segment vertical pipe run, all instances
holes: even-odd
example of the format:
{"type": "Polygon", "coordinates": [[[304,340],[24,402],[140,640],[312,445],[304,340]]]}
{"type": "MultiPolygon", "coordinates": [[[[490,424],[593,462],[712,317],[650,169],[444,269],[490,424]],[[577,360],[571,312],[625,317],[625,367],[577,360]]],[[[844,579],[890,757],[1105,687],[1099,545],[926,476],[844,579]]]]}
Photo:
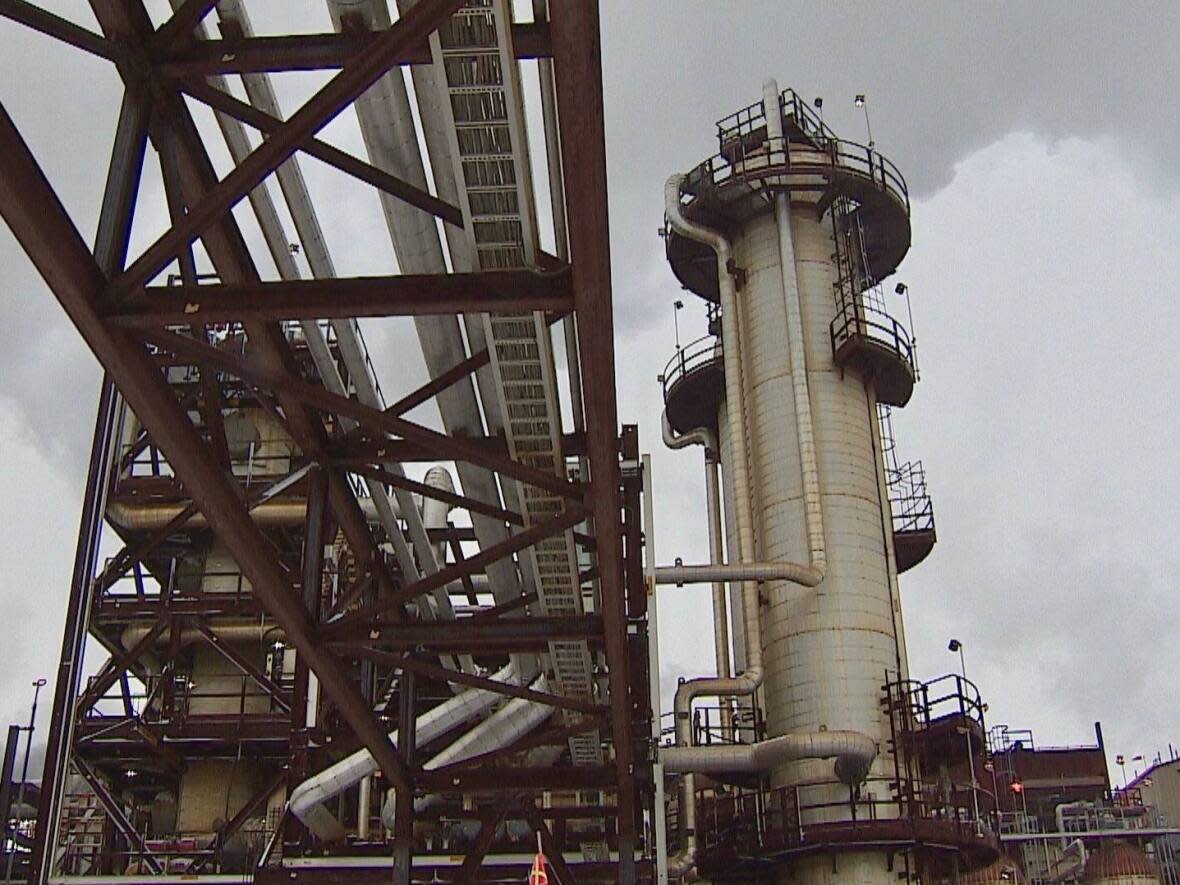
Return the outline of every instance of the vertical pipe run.
{"type": "MultiPolygon", "coordinates": [[[[826,569],[826,552],[821,509],[822,505],[807,372],[801,302],[792,236],[788,193],[779,189],[774,196],[775,219],[778,230],[779,252],[786,317],[800,459],[803,480],[805,517],[811,565],[822,572],[826,569]]],[[[779,150],[786,157],[789,147],[784,136],[779,89],[776,80],[768,79],[763,83],[763,105],[770,151],[779,150]]]]}
{"type": "MultiPolygon", "coordinates": [[[[393,879],[394,885],[411,885],[412,876],[414,803],[411,783],[410,789],[396,789],[393,860],[394,874],[393,879]]],[[[402,669],[399,679],[399,727],[398,751],[408,771],[413,771],[415,765],[416,731],[416,680],[413,671],[402,669]]]]}
{"type": "MultiPolygon", "coordinates": [[[[645,577],[648,618],[648,655],[649,695],[651,706],[651,737],[653,745],[658,746],[662,739],[661,718],[662,709],[658,641],[658,599],[655,589],[655,540],[651,456],[645,453],[642,457],[643,467],[643,518],[645,557],[645,577]]],[[[653,765],[655,818],[654,823],[656,850],[656,885],[668,885],[669,861],[667,850],[666,808],[662,764],[657,759],[653,765]]]]}
{"type": "MultiPolygon", "coordinates": [[[[705,477],[708,514],[708,531],[711,565],[721,564],[724,560],[722,534],[720,493],[718,472],[719,464],[716,449],[705,449],[705,477]]],[[[712,585],[715,655],[717,675],[722,678],[729,678],[731,674],[726,588],[724,581],[714,581],[712,585]]],[[[723,708],[723,725],[730,707],[726,704],[723,708]]]]}

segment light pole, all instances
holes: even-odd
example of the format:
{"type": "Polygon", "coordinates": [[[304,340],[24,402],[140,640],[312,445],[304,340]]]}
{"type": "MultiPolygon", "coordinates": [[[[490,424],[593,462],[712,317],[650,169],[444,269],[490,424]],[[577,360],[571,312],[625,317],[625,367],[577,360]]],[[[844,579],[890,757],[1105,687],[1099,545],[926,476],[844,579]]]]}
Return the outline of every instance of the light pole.
{"type": "Polygon", "coordinates": [[[679,351],[681,349],[678,325],[678,316],[679,312],[684,306],[683,301],[679,300],[674,300],[674,324],[675,334],[676,350],[679,351]]]}
{"type": "Polygon", "coordinates": [[[867,102],[865,94],[856,94],[854,101],[855,106],[863,109],[866,122],[866,126],[868,137],[868,147],[871,151],[875,145],[872,134],[867,102]]]}
{"type": "MultiPolygon", "coordinates": [[[[965,729],[971,785],[972,806],[977,829],[980,827],[980,819],[978,799],[978,787],[975,773],[973,753],[973,744],[971,736],[971,722],[970,717],[965,715],[965,729]]],[[[967,682],[963,644],[958,640],[952,638],[948,644],[948,650],[952,652],[958,652],[960,658],[962,678],[965,684],[967,682]]],[[[966,691],[965,687],[961,690],[966,691]]]]}
{"type": "MultiPolygon", "coordinates": [[[[27,733],[26,745],[22,767],[21,781],[18,788],[15,806],[19,821],[20,808],[23,803],[25,784],[27,780],[32,737],[35,726],[35,719],[40,689],[47,684],[46,678],[39,678],[32,683],[34,690],[34,696],[27,733]]],[[[14,832],[7,859],[5,879],[11,880],[16,850],[16,833],[14,832]]]]}

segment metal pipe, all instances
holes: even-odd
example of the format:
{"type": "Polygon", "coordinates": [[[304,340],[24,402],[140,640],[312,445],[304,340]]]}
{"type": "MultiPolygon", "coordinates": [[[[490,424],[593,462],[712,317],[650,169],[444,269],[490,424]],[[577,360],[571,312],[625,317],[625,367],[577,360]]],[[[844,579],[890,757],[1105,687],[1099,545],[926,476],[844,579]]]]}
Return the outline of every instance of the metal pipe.
{"type": "MultiPolygon", "coordinates": [[[[693,444],[700,444],[704,447],[706,495],[707,499],[710,559],[709,568],[715,568],[723,564],[724,558],[721,521],[721,510],[718,469],[720,449],[716,433],[708,428],[695,428],[683,434],[677,434],[672,427],[665,411],[661,416],[663,442],[670,448],[677,449],[693,444]]],[[[723,679],[732,676],[731,670],[728,614],[724,578],[713,579],[712,595],[716,674],[723,679]]],[[[727,702],[722,708],[722,727],[727,731],[732,725],[732,710],[727,702]]],[[[658,569],[654,569],[656,583],[661,583],[658,569]]]]}
{"type": "MultiPolygon", "coordinates": [[[[367,777],[373,775],[379,767],[370,752],[362,748],[300,784],[293,790],[288,801],[288,810],[318,837],[326,841],[338,841],[344,837],[344,828],[324,804],[367,777]]],[[[423,745],[468,720],[480,715],[504,697],[490,690],[470,689],[460,693],[419,716],[416,721],[416,745],[423,745]]],[[[511,663],[491,677],[495,681],[520,684],[517,668],[511,663]]],[[[388,736],[396,745],[398,732],[395,728],[388,736]]]]}
{"type": "MultiPolygon", "coordinates": [[[[748,504],[751,492],[748,467],[745,419],[745,399],[742,387],[741,347],[736,321],[738,309],[735,286],[729,270],[731,252],[728,240],[721,233],[686,220],[681,209],[680,194],[685,175],[675,174],[668,179],[665,188],[665,210],[672,229],[682,235],[711,247],[716,252],[722,313],[722,339],[726,394],[729,428],[735,452],[742,453],[731,466],[734,483],[733,496],[738,505],[735,509],[740,560],[754,562],[755,554],[751,513],[748,504]]],[[[757,585],[751,580],[742,583],[743,612],[747,649],[747,666],[741,675],[726,679],[693,679],[682,683],[676,694],[677,742],[687,744],[688,712],[692,699],[701,695],[746,695],[754,692],[763,679],[760,617],[757,585]]]]}
{"type": "Polygon", "coordinates": [[[835,771],[840,779],[851,786],[860,784],[878,752],[877,743],[861,732],[832,730],[800,734],[788,734],[755,743],[687,747],[683,746],[660,748],[660,757],[666,771],[715,774],[764,772],[791,760],[836,758],[835,771]]]}
{"type": "MultiPolygon", "coordinates": [[[[737,324],[738,310],[735,286],[729,270],[731,254],[729,241],[720,233],[688,221],[682,213],[680,195],[685,176],[675,173],[665,184],[665,211],[671,228],[678,233],[712,248],[716,252],[722,315],[722,342],[729,431],[737,457],[732,459],[733,494],[740,559],[747,562],[755,559],[754,541],[749,503],[750,493],[745,422],[745,399],[742,387],[741,347],[737,324]]],[[[683,682],[677,690],[674,703],[676,743],[686,748],[691,741],[690,714],[692,700],[699,695],[752,695],[764,678],[757,583],[744,581],[741,588],[743,620],[746,642],[746,668],[736,677],[698,678],[683,682]]],[[[680,812],[686,822],[684,843],[680,851],[668,860],[669,876],[688,876],[695,867],[697,844],[695,833],[695,784],[691,774],[683,779],[680,812]]]]}
{"type": "Polygon", "coordinates": [[[656,583],[663,585],[673,584],[678,585],[707,583],[721,581],[745,581],[762,582],[783,580],[809,587],[817,586],[821,580],[810,567],[788,562],[751,562],[743,563],[696,564],[658,567],[655,572],[656,583]]]}
{"type": "MultiPolygon", "coordinates": [[[[520,739],[545,722],[556,709],[537,702],[513,697],[491,716],[462,735],[455,741],[437,754],[424,765],[424,770],[432,770],[506,747],[520,739]]],[[[389,790],[382,811],[382,820],[388,828],[394,828],[394,790],[389,790]]],[[[415,811],[421,811],[436,803],[440,798],[437,793],[416,799],[415,811]]],[[[542,674],[531,686],[538,691],[546,691],[546,679],[542,674]]]]}
{"type": "MultiPolygon", "coordinates": [[[[801,304],[789,210],[789,195],[780,189],[774,196],[775,218],[779,236],[779,257],[782,274],[794,403],[804,494],[804,508],[809,547],[810,566],[818,575],[817,583],[823,578],[827,567],[818,464],[815,445],[807,370],[801,304]]],[[[763,85],[764,115],[767,121],[768,147],[773,153],[776,143],[785,156],[790,147],[784,137],[778,85],[774,79],[767,79],[763,85]]]]}
{"type": "Polygon", "coordinates": [[[367,841],[370,834],[370,816],[369,812],[371,797],[372,775],[361,778],[358,788],[357,833],[358,840],[367,841]]]}

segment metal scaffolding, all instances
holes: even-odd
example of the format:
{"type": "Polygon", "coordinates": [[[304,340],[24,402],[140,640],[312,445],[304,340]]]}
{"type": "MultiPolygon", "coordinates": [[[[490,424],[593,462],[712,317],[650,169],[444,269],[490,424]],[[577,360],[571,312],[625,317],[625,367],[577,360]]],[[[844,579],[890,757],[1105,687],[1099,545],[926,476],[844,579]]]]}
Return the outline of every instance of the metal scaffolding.
{"type": "Polygon", "coordinates": [[[351,881],[408,881],[421,871],[452,881],[474,881],[482,862],[507,872],[522,864],[509,821],[540,834],[556,873],[631,883],[651,872],[642,823],[652,801],[645,595],[637,518],[641,483],[621,469],[639,458],[634,431],[620,432],[616,407],[598,4],[581,0],[536,4],[532,21],[518,21],[500,0],[418,0],[390,24],[341,16],[339,33],[252,37],[239,3],[175,0],[172,18],[154,27],[142,0],[93,0],[100,35],[19,0],[0,0],[0,15],[113,63],[126,86],[94,247],[87,246],[13,122],[0,104],[0,213],[105,371],[56,688],[32,878],[44,884],[72,871],[199,874],[230,868],[231,849],[247,831],[269,840],[249,861],[257,881],[320,881],[347,865],[351,881]],[[451,265],[378,277],[335,278],[326,255],[310,280],[286,271],[275,242],[268,243],[282,280],[264,280],[232,209],[249,198],[264,232],[282,232],[262,183],[277,175],[306,252],[319,225],[298,207],[298,156],[307,154],[375,188],[392,216],[406,208],[451,244],[451,265]],[[333,117],[365,100],[400,65],[433,80],[455,180],[430,186],[374,155],[365,161],[316,138],[333,117]],[[379,317],[450,318],[461,350],[417,389],[376,391],[355,319],[379,317]],[[545,106],[559,258],[539,249],[515,59],[537,59],[551,92],[545,106]],[[247,783],[225,786],[225,810],[206,841],[165,840],[148,824],[147,801],[212,771],[253,769],[247,783]],[[320,839],[292,814],[275,815],[292,792],[333,762],[367,750],[371,765],[331,813],[354,821],[346,841],[320,839]],[[172,225],[137,257],[128,253],[147,147],[158,152],[172,225]],[[437,429],[406,417],[411,408],[478,387],[487,424],[437,429]],[[266,72],[334,69],[333,77],[285,118],[266,97],[266,72]],[[481,724],[424,736],[423,721],[454,697],[492,694],[481,724]],[[237,165],[219,180],[189,101],[213,107],[237,165]],[[541,723],[497,743],[473,736],[518,702],[541,723]],[[564,428],[550,335],[559,322],[567,333],[561,357],[577,426],[564,428]],[[411,478],[401,467],[421,462],[456,464],[460,486],[411,478]],[[473,823],[444,846],[414,827],[440,817],[473,823]],[[369,832],[379,796],[373,778],[394,789],[384,843],[369,832]],[[110,660],[87,681],[80,667],[88,636],[105,645],[110,660]],[[470,515],[471,527],[425,523],[430,501],[470,515]],[[115,558],[98,561],[105,521],[123,543],[115,558]],[[522,418],[547,422],[542,452],[522,418]],[[224,76],[243,76],[248,101],[230,94],[224,76]],[[222,36],[209,38],[204,25],[217,6],[222,36]],[[198,274],[195,242],[199,241],[214,273],[198,274]],[[251,150],[242,123],[266,136],[251,150]],[[513,377],[534,385],[513,394],[513,377]],[[492,676],[509,664],[517,678],[492,676]]]}

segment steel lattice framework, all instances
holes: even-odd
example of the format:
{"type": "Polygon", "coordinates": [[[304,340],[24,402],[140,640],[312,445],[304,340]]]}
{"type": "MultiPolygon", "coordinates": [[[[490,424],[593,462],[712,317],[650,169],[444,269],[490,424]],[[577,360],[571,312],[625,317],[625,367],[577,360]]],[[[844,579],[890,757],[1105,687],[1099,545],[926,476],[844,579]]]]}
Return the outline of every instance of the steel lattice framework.
{"type": "MultiPolygon", "coordinates": [[[[540,252],[523,203],[501,196],[526,223],[484,214],[471,186],[442,195],[318,139],[317,134],[392,69],[411,64],[450,78],[452,149],[464,155],[463,84],[454,82],[455,33],[499,4],[476,0],[418,0],[387,28],[342,28],[340,33],[252,37],[222,14],[220,38],[204,38],[216,0],[177,0],[170,20],[154,27],[141,0],[91,0],[101,35],[18,0],[0,0],[0,15],[113,63],[126,85],[95,243],[87,246],[2,104],[0,108],[0,213],[105,371],[56,693],[33,865],[35,882],[49,882],[67,776],[83,776],[144,875],[168,868],[128,816],[111,760],[150,759],[153,770],[183,770],[188,758],[222,744],[254,752],[269,775],[186,868],[194,874],[219,862],[221,849],[279,788],[296,785],[318,766],[325,739],[343,748],[366,748],[397,797],[393,848],[396,882],[411,882],[416,795],[438,791],[494,796],[472,812],[479,831],[453,881],[474,881],[504,819],[523,819],[541,836],[561,882],[592,874],[631,883],[649,870],[640,822],[651,797],[646,617],[639,524],[638,442],[632,429],[620,434],[616,405],[598,10],[593,0],[554,0],[528,23],[504,21],[500,40],[516,57],[551,64],[561,189],[560,258],[540,252]],[[442,222],[480,258],[457,272],[370,277],[263,280],[232,210],[298,155],[309,155],[442,222]],[[556,322],[575,332],[566,353],[586,382],[574,395],[580,424],[573,432],[547,431],[552,454],[546,462],[512,430],[475,434],[437,431],[405,415],[491,368],[510,377],[508,328],[542,342],[556,322]],[[389,406],[338,388],[312,369],[297,324],[371,317],[465,316],[484,315],[487,341],[389,406]],[[450,683],[560,710],[550,724],[498,750],[429,770],[414,749],[414,727],[431,688],[450,683]],[[178,546],[212,537],[241,569],[233,614],[272,621],[298,662],[289,683],[241,654],[210,625],[228,605],[201,592],[144,594],[142,584],[178,546]],[[174,663],[189,635],[218,653],[265,701],[265,712],[224,723],[142,715],[132,709],[129,684],[163,645],[160,710],[178,709],[174,663]],[[458,585],[476,600],[474,579],[499,565],[571,550],[574,595],[593,586],[593,607],[541,605],[552,588],[544,579],[458,620],[422,620],[423,599],[458,585]],[[225,422],[242,403],[266,411],[294,443],[288,470],[268,484],[246,484],[235,470],[225,422]],[[150,529],[120,531],[124,547],[111,561],[98,563],[98,537],[118,489],[110,479],[139,457],[168,465],[133,489],[173,508],[150,529]],[[499,541],[475,545],[471,528],[431,529],[429,542],[448,551],[432,568],[387,554],[411,548],[417,526],[405,516],[412,494],[439,501],[496,524],[499,541]],[[297,110],[283,118],[258,100],[242,101],[223,88],[223,77],[320,68],[337,72],[297,110]],[[219,180],[187,102],[192,99],[266,136],[219,180]],[[128,250],[148,145],[159,154],[172,225],[137,257],[128,250]],[[399,466],[424,460],[469,465],[520,491],[501,500],[413,480],[399,466]],[[548,653],[553,678],[545,685],[509,684],[438,660],[548,653]],[[605,817],[615,861],[571,864],[561,816],[605,817]],[[365,515],[362,481],[401,503],[403,537],[365,515]],[[354,567],[346,587],[324,602],[324,550],[336,538],[354,567]],[[600,801],[542,813],[537,799],[547,790],[597,791],[600,801]],[[302,510],[294,528],[273,530],[257,513],[294,494],[302,510]],[[79,665],[89,634],[108,646],[110,661],[85,685],[79,665]],[[561,667],[573,649],[604,665],[579,691],[561,667]],[[519,256],[497,259],[485,234],[495,219],[518,238],[519,256]],[[529,765],[528,750],[568,746],[582,764],[529,765]],[[112,691],[127,701],[123,715],[103,718],[99,736],[90,715],[112,691]],[[319,724],[302,721],[312,675],[327,715],[319,724]],[[198,277],[192,250],[198,239],[217,273],[214,283],[198,277]],[[396,718],[375,708],[374,686],[394,687],[396,718]],[[115,438],[125,408],[142,428],[130,441],[115,438]],[[124,579],[141,585],[137,595],[112,601],[106,591],[124,579]],[[404,740],[387,734],[393,717],[404,740]]],[[[287,853],[308,846],[308,835],[287,819],[282,841],[287,853]]],[[[337,881],[328,873],[299,870],[302,881],[337,881]]],[[[517,181],[519,200],[531,201],[530,183],[517,181]]]]}

